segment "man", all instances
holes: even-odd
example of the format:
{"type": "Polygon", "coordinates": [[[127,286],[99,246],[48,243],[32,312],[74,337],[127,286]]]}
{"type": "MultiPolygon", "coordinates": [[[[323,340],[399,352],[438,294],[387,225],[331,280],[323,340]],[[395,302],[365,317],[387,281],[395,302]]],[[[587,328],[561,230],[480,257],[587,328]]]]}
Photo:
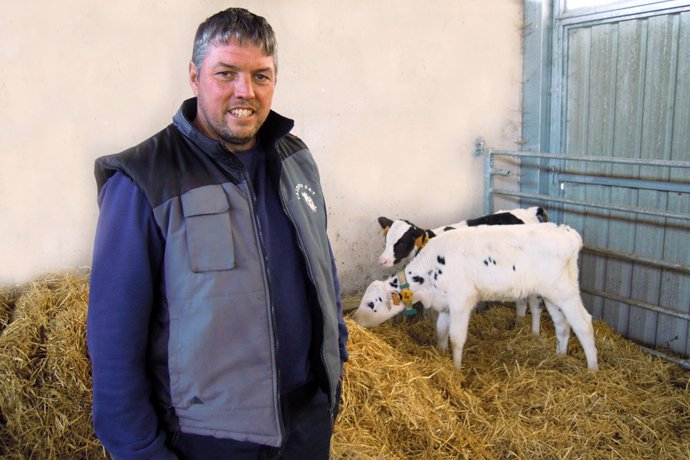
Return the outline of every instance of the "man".
{"type": "Polygon", "coordinates": [[[93,414],[96,433],[107,450],[117,458],[276,458],[315,459],[328,457],[332,426],[337,411],[347,332],[342,316],[337,275],[326,231],[326,213],[317,167],[304,142],[289,133],[294,123],[270,110],[277,74],[275,36],[266,20],[243,9],[232,8],[213,15],[198,27],[188,73],[195,98],[185,101],[169,126],[144,142],[124,152],[99,158],[95,165],[100,213],[95,240],[86,336],[93,370],[93,414]]]}

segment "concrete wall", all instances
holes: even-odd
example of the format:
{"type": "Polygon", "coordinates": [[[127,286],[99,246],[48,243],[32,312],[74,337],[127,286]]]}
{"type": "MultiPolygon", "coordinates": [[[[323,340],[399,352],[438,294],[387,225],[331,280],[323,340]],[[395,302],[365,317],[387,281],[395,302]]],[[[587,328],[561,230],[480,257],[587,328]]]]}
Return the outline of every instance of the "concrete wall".
{"type": "Polygon", "coordinates": [[[519,136],[520,106],[522,1],[518,0],[458,0],[244,1],[141,1],[95,2],[84,0],[53,2],[18,2],[0,0],[0,156],[0,285],[24,282],[42,273],[89,265],[97,212],[92,166],[95,157],[133,146],[167,124],[182,100],[192,95],[187,82],[187,68],[195,28],[204,18],[229,5],[245,6],[266,17],[274,27],[279,39],[280,72],[273,109],[296,120],[295,133],[307,142],[319,162],[330,214],[329,229],[345,293],[353,292],[386,273],[375,265],[383,243],[376,217],[406,217],[423,225],[434,226],[481,214],[483,186],[482,159],[472,157],[472,142],[479,135],[495,148],[515,148],[519,136]]]}

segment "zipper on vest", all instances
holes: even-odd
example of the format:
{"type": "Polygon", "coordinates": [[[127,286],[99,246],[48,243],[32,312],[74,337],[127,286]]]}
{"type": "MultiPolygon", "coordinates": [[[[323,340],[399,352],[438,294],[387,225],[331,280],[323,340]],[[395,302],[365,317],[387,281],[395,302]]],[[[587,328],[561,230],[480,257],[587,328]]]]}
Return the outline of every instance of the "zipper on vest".
{"type": "MultiPolygon", "coordinates": [[[[256,234],[263,267],[264,276],[264,280],[268,294],[268,301],[270,312],[269,322],[270,321],[276,378],[275,387],[276,405],[280,435],[282,439],[283,444],[286,440],[286,434],[282,405],[282,400],[280,388],[280,378],[279,345],[277,339],[277,331],[275,323],[275,309],[273,301],[273,296],[269,280],[270,276],[270,271],[266,255],[264,239],[259,219],[255,211],[257,198],[250,178],[246,167],[238,159],[236,160],[240,165],[242,175],[246,182],[250,195],[250,210],[256,234]]],[[[228,150],[229,155],[234,155],[234,154],[228,150]]]]}

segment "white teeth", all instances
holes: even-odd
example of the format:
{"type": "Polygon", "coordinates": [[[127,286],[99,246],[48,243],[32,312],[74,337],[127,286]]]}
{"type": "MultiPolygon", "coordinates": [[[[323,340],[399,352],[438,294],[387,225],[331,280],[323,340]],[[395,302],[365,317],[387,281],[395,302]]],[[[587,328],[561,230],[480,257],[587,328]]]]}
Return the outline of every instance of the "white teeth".
{"type": "Polygon", "coordinates": [[[230,111],[233,116],[244,118],[242,117],[249,117],[253,112],[252,110],[248,109],[234,109],[230,111]]]}

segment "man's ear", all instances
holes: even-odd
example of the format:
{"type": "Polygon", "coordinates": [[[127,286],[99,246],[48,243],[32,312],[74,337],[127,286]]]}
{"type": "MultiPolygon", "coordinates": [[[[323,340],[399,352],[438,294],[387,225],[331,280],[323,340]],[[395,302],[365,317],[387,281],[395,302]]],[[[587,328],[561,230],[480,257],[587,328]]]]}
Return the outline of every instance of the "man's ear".
{"type": "Polygon", "coordinates": [[[195,95],[198,96],[198,79],[199,77],[197,68],[193,61],[190,61],[189,66],[189,82],[192,89],[195,95]]]}

